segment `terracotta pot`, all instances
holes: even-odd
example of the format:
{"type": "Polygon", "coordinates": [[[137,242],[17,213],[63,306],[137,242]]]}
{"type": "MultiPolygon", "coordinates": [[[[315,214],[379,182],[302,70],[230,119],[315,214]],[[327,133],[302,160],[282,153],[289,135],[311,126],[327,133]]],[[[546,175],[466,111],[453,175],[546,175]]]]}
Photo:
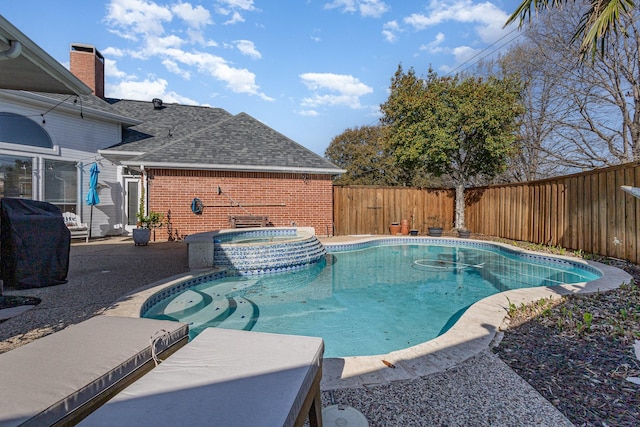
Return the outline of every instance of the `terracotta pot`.
{"type": "Polygon", "coordinates": [[[401,230],[401,225],[398,223],[393,223],[389,226],[389,230],[391,235],[395,235],[400,234],[401,230]]]}
{"type": "Polygon", "coordinates": [[[401,234],[404,235],[408,235],[409,233],[409,221],[407,220],[402,220],[401,223],[401,234]]]}

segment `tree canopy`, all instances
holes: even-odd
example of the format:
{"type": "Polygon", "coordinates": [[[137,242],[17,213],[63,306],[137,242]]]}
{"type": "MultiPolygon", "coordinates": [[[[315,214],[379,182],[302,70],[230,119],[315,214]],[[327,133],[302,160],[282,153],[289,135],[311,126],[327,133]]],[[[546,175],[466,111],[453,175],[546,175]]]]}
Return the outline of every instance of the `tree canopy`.
{"type": "Polygon", "coordinates": [[[478,176],[489,180],[504,171],[515,149],[517,119],[523,111],[519,98],[520,84],[512,78],[499,79],[491,76],[485,79],[458,75],[451,77],[440,77],[431,69],[425,78],[419,78],[412,68],[405,73],[400,65],[391,81],[389,98],[381,107],[383,114],[380,122],[384,125],[386,142],[393,151],[398,162],[412,169],[423,169],[437,176],[448,175],[456,186],[456,228],[464,229],[464,188],[472,183],[478,176]]]}
{"type": "Polygon", "coordinates": [[[333,182],[337,185],[372,185],[395,186],[409,186],[420,187],[434,184],[434,179],[421,171],[408,170],[397,163],[393,155],[384,144],[382,127],[378,125],[345,129],[347,130],[333,138],[325,153],[325,158],[347,171],[333,182]]]}

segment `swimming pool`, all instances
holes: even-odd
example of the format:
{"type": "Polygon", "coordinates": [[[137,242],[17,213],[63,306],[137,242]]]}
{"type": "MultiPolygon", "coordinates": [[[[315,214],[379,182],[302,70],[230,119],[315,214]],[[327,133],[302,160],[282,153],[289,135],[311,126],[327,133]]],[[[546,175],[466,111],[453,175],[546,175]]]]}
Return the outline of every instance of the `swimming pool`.
{"type": "Polygon", "coordinates": [[[327,246],[328,254],[323,261],[297,271],[256,276],[232,276],[227,272],[214,273],[173,286],[148,301],[143,308],[144,317],[189,321],[193,335],[207,326],[304,335],[322,336],[326,343],[325,357],[383,354],[427,341],[446,332],[470,305],[489,295],[512,289],[539,286],[553,286],[564,283],[581,283],[599,278],[602,274],[596,269],[580,262],[506,249],[492,244],[474,241],[464,242],[453,241],[434,244],[434,239],[413,238],[404,240],[390,239],[351,245],[327,246]]]}

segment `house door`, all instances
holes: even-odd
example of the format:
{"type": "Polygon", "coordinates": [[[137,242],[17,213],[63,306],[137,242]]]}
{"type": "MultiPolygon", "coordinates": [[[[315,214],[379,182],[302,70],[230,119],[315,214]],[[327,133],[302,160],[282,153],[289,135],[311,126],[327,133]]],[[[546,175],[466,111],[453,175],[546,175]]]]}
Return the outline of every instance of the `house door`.
{"type": "Polygon", "coordinates": [[[124,220],[125,230],[128,234],[132,234],[132,230],[136,228],[137,222],[136,214],[138,213],[140,193],[139,192],[140,178],[125,178],[125,182],[124,189],[125,187],[124,220]]]}

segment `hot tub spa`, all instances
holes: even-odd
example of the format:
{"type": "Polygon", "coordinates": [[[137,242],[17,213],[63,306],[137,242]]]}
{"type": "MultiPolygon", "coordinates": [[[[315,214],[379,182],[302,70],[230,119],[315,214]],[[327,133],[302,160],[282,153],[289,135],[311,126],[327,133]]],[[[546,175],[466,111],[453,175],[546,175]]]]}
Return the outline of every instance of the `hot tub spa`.
{"type": "Polygon", "coordinates": [[[238,230],[223,230],[212,232],[200,233],[188,236],[185,240],[189,246],[189,268],[210,268],[231,269],[245,274],[260,274],[293,270],[320,261],[326,253],[325,249],[315,235],[314,229],[310,227],[287,228],[279,227],[269,227],[238,230]]]}

